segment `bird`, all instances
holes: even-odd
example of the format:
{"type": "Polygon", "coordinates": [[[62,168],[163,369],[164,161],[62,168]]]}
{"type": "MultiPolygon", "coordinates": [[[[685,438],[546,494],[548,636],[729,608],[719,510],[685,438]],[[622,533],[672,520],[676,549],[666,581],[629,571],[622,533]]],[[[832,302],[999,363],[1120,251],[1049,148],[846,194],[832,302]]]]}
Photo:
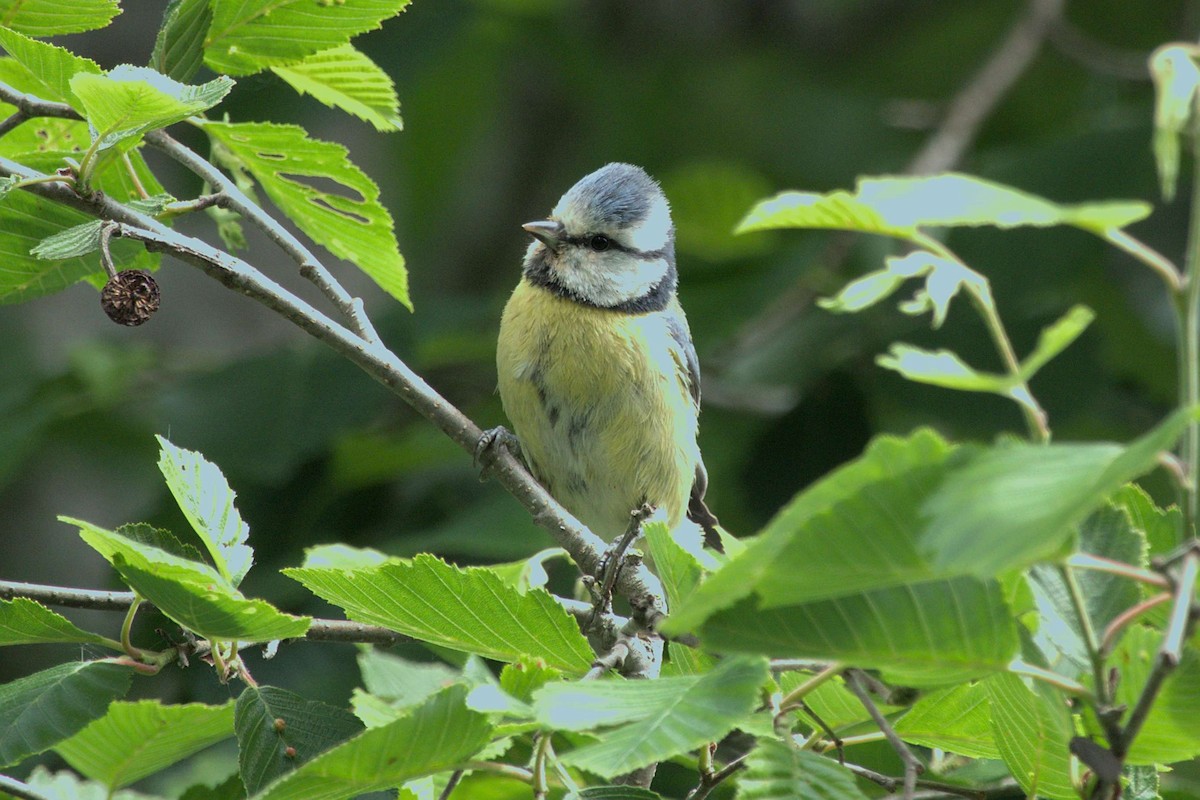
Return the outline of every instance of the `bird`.
{"type": "Polygon", "coordinates": [[[703,529],[706,544],[721,551],[718,521],[704,502],[708,479],[697,441],[700,400],[700,370],[688,323],[678,299],[673,223],[667,198],[658,183],[639,166],[611,162],[579,180],[562,196],[548,218],[522,225],[533,238],[524,256],[521,279],[503,310],[497,346],[498,390],[521,456],[533,475],[561,505],[601,538],[612,542],[629,529],[631,514],[646,504],[664,512],[672,531],[687,517],[703,529]]]}

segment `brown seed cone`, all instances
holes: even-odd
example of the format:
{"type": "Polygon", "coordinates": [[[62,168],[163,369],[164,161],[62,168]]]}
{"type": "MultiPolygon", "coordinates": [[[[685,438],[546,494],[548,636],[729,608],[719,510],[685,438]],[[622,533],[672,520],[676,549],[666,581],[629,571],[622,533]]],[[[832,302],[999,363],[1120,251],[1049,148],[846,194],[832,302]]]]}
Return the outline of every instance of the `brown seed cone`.
{"type": "Polygon", "coordinates": [[[109,318],[116,323],[128,326],[137,326],[143,324],[158,310],[160,303],[160,291],[158,285],[149,272],[142,270],[125,270],[118,273],[103,286],[100,298],[102,308],[109,318]]]}

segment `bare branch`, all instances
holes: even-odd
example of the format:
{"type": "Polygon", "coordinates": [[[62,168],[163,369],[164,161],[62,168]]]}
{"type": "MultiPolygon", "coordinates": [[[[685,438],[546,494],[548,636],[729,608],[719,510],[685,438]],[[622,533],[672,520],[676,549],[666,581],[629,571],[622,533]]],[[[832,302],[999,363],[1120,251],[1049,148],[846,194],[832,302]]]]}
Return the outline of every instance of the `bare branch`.
{"type": "MultiPolygon", "coordinates": [[[[895,731],[889,722],[871,699],[861,684],[859,670],[846,670],[845,677],[845,684],[857,697],[879,729],[883,732],[887,740],[904,764],[903,793],[904,800],[913,800],[918,777],[926,767],[911,751],[895,731]]],[[[888,789],[894,791],[895,785],[888,789]]]]}

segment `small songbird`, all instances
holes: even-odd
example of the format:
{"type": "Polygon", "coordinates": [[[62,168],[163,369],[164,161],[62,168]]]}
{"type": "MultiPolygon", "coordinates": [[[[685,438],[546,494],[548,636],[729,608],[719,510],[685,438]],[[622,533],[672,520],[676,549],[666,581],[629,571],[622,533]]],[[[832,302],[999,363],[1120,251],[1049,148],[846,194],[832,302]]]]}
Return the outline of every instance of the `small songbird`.
{"type": "Polygon", "coordinates": [[[664,511],[673,530],[685,515],[704,529],[706,542],[720,550],[717,520],[704,504],[707,476],[697,442],[700,381],[698,362],[685,316],[676,296],[677,277],[674,250],[674,229],[667,200],[658,184],[637,166],[613,162],[579,180],[560,200],[549,218],[521,226],[535,238],[526,252],[522,278],[503,311],[497,354],[499,392],[524,458],[534,475],[562,505],[604,540],[614,540],[628,528],[631,513],[646,503],[664,511]]]}

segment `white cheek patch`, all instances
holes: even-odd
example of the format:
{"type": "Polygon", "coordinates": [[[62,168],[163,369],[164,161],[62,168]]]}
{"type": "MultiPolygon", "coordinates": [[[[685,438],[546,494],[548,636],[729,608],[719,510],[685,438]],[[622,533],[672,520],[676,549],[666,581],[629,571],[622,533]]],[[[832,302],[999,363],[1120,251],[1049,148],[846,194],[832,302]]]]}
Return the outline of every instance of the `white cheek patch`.
{"type": "Polygon", "coordinates": [[[666,260],[645,261],[632,254],[611,250],[600,253],[579,248],[569,248],[553,267],[558,282],[578,296],[598,306],[611,307],[646,296],[666,275],[669,268],[666,260]]]}
{"type": "Polygon", "coordinates": [[[672,226],[669,207],[665,198],[658,198],[653,204],[648,215],[639,225],[624,232],[622,238],[626,240],[634,249],[645,252],[653,252],[662,249],[668,242],[672,226]]]}

